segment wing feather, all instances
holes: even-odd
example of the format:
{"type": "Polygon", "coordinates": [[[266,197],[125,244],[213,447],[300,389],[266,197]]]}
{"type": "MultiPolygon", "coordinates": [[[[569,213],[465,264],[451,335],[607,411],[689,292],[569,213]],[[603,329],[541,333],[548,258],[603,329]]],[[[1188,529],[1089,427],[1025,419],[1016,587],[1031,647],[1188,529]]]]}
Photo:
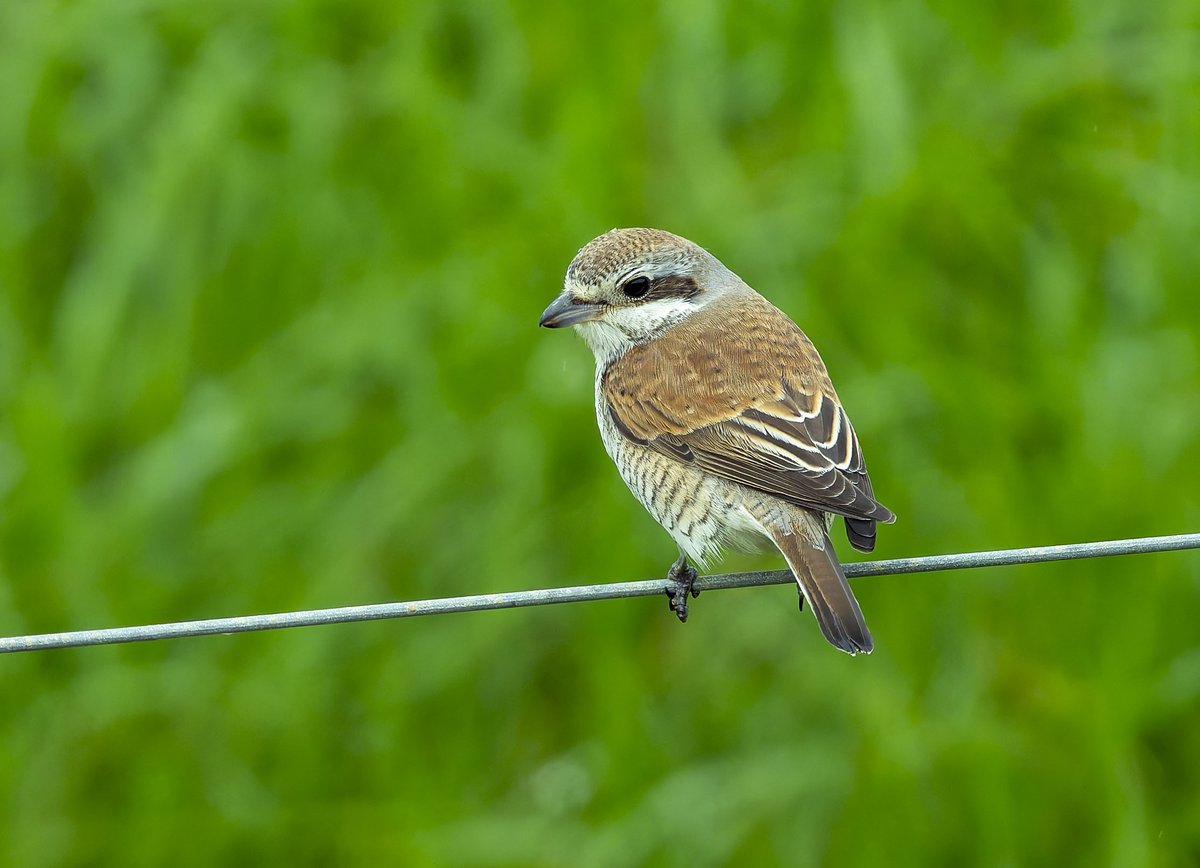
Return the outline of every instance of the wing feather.
{"type": "MultiPolygon", "coordinates": [[[[893,513],[875,500],[858,439],[815,348],[798,327],[760,296],[752,294],[737,297],[739,329],[721,329],[718,341],[705,331],[704,316],[697,313],[652,342],[629,351],[606,370],[601,384],[610,413],[621,435],[679,461],[691,463],[717,475],[803,507],[843,515],[851,541],[860,549],[874,544],[874,521],[894,521],[893,513]]],[[[707,312],[725,322],[729,313],[707,312]]]]}

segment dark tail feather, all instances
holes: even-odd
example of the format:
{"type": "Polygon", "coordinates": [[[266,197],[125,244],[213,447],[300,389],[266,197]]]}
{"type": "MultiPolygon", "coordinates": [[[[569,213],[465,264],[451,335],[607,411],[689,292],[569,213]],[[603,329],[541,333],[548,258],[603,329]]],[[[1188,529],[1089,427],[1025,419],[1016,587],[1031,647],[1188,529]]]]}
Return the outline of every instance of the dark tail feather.
{"type": "Polygon", "coordinates": [[[856,549],[863,552],[870,552],[874,549],[876,540],[876,522],[872,520],[854,519],[847,517],[844,521],[847,536],[852,546],[856,549]]]}
{"type": "Polygon", "coordinates": [[[824,549],[816,548],[800,531],[791,534],[773,533],[774,540],[788,562],[825,638],[833,645],[849,654],[870,653],[873,649],[873,642],[860,608],[850,589],[827,534],[824,535],[824,549]]]}

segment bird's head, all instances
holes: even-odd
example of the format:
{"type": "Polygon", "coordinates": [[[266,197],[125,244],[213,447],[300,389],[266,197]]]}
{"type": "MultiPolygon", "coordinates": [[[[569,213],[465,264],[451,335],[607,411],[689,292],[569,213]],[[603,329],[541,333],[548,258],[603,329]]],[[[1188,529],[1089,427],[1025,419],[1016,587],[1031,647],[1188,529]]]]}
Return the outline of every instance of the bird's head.
{"type": "Polygon", "coordinates": [[[543,312],[539,325],[550,328],[575,327],[601,362],[614,359],[633,346],[647,342],[705,306],[717,296],[741,284],[740,280],[704,249],[683,238],[661,230],[641,228],[614,229],[592,240],[577,254],[567,270],[563,291],[543,312]]]}

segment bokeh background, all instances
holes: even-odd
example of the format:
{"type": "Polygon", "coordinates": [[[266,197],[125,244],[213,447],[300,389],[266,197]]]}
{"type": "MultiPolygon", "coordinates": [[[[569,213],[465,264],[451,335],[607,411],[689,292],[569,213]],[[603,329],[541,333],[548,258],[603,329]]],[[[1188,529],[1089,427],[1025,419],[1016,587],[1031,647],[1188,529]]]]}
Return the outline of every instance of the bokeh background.
{"type": "MultiPolygon", "coordinates": [[[[0,632],[4,635],[653,577],[674,559],[673,544],[625,491],[594,431],[591,356],[574,336],[535,328],[576,249],[611,226],[652,224],[696,239],[793,316],[818,343],[856,422],[880,496],[901,518],[879,534],[881,558],[1200,530],[1200,9],[1196,2],[619,2],[607,4],[88,0],[0,4],[0,632]]],[[[0,863],[19,866],[146,865],[1194,865],[1200,863],[1200,557],[1180,554],[860,581],[856,587],[878,643],[874,656],[851,660],[827,647],[787,586],[708,594],[682,628],[656,598],[0,658],[0,863]]],[[[724,569],[781,565],[766,555],[729,558],[724,569]]]]}

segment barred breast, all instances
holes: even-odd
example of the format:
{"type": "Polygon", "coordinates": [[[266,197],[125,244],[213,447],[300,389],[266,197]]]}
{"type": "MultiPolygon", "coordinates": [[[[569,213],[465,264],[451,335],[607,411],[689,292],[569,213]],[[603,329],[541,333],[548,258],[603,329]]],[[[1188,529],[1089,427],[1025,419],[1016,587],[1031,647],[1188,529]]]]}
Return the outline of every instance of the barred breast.
{"type": "Polygon", "coordinates": [[[751,539],[761,535],[761,531],[744,508],[742,487],[695,469],[623,437],[613,422],[601,393],[598,379],[596,398],[597,419],[605,448],[630,490],[691,560],[701,566],[718,553],[721,544],[730,543],[745,547],[751,539]]]}

